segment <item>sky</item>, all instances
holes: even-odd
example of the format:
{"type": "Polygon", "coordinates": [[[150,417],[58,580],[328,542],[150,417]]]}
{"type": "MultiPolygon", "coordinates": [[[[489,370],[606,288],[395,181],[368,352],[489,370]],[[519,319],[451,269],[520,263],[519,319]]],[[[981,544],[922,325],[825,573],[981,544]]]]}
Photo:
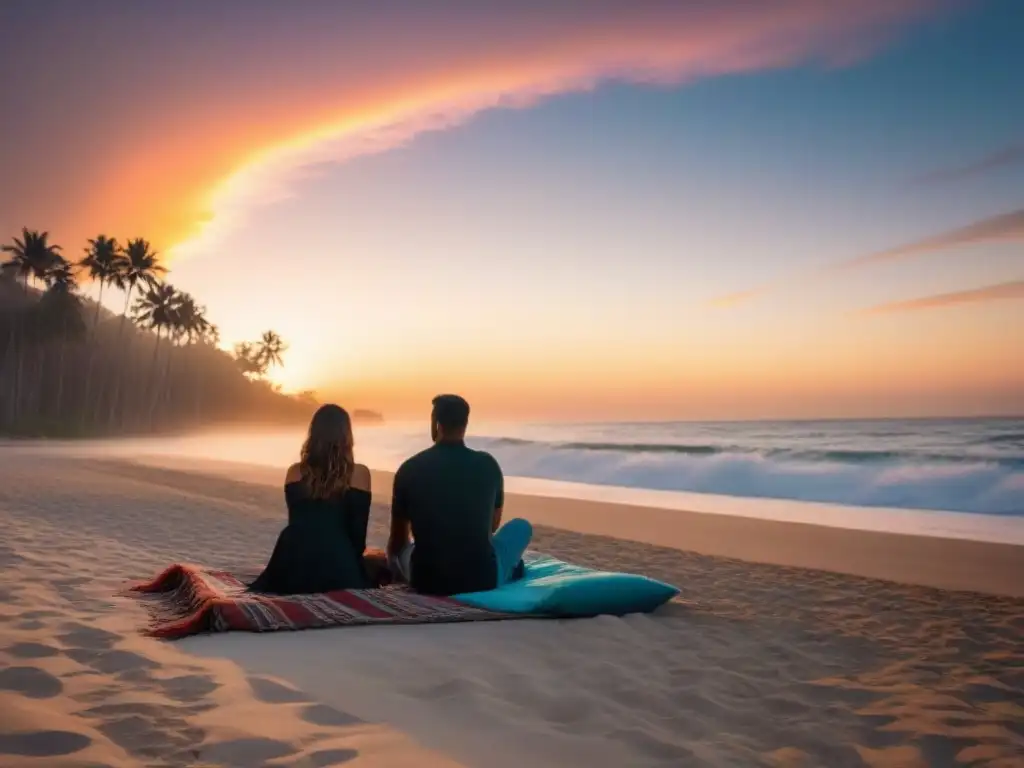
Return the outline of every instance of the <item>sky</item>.
{"type": "Polygon", "coordinates": [[[1024,414],[1024,17],[1019,0],[801,0],[480,2],[196,0],[174,2],[11,0],[0,5],[0,233],[5,242],[24,226],[47,231],[73,257],[97,234],[151,239],[171,270],[168,280],[206,305],[227,346],[273,328],[290,343],[283,368],[271,374],[283,387],[402,417],[426,413],[434,393],[459,391],[488,419],[581,420],[867,417],[1024,414]]]}

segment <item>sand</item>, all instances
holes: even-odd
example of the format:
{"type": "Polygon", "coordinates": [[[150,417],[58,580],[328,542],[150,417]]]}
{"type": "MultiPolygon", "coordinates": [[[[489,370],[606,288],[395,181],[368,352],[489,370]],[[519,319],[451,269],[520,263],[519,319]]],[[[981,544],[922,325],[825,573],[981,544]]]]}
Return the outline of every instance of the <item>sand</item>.
{"type": "MultiPolygon", "coordinates": [[[[275,472],[211,466],[228,477],[116,462],[72,459],[7,446],[0,455],[0,766],[268,765],[663,766],[706,765],[909,766],[1024,765],[1024,548],[846,531],[705,515],[654,517],[650,510],[572,504],[563,500],[510,497],[508,511],[538,520],[536,549],[584,564],[642,572],[681,585],[683,598],[653,615],[568,621],[527,621],[416,627],[366,627],[264,635],[227,634],[163,643],[137,634],[145,619],[139,606],[116,594],[124,580],[145,577],[176,559],[249,570],[267,556],[285,515],[275,472]]],[[[387,510],[374,506],[373,541],[382,543],[387,510]]],[[[386,476],[377,476],[378,496],[386,496],[386,476]]]]}

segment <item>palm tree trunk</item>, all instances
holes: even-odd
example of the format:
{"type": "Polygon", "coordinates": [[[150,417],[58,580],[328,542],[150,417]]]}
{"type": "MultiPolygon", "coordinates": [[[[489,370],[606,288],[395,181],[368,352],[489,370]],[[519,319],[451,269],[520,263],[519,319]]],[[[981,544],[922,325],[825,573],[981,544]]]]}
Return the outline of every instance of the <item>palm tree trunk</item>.
{"type": "Polygon", "coordinates": [[[205,352],[205,348],[201,347],[195,356],[196,362],[196,387],[194,403],[194,418],[197,423],[201,420],[203,407],[204,396],[204,389],[206,378],[206,369],[203,363],[202,356],[205,352]]]}
{"type": "MultiPolygon", "coordinates": [[[[17,335],[18,321],[16,317],[12,317],[7,344],[4,357],[4,372],[10,372],[17,364],[18,349],[17,344],[17,335]],[[14,360],[14,366],[9,362],[14,360]]],[[[4,384],[6,388],[9,384],[9,391],[7,395],[7,420],[9,424],[13,424],[16,408],[17,383],[15,376],[4,376],[4,384]]]]}
{"type": "Polygon", "coordinates": [[[32,347],[31,351],[30,380],[35,384],[34,388],[30,383],[27,389],[25,407],[22,411],[32,417],[34,426],[38,427],[40,422],[41,410],[39,406],[41,400],[40,393],[43,383],[43,372],[45,357],[45,351],[37,344],[32,347]]]}
{"type": "Polygon", "coordinates": [[[169,339],[170,343],[168,348],[167,359],[161,384],[160,390],[162,394],[162,406],[168,410],[171,405],[171,396],[173,392],[173,388],[171,385],[171,374],[177,341],[181,341],[179,336],[176,340],[169,339]]]}
{"type": "Polygon", "coordinates": [[[118,340],[120,341],[127,315],[131,295],[134,288],[134,284],[129,284],[119,325],[119,329],[118,340]]]}
{"type": "MultiPolygon", "coordinates": [[[[96,352],[96,337],[105,281],[100,279],[100,289],[94,313],[94,317],[90,335],[90,345],[89,358],[84,389],[84,402],[81,411],[80,427],[84,427],[91,411],[93,419],[99,414],[100,400],[97,396],[96,408],[90,409],[91,392],[96,352]]],[[[60,373],[63,374],[63,368],[60,373]]]]}
{"type": "Polygon", "coordinates": [[[155,378],[161,341],[162,328],[158,326],[156,342],[154,347],[149,376],[149,388],[153,395],[151,396],[149,408],[149,426],[152,428],[156,409],[156,406],[159,401],[160,393],[160,388],[155,386],[155,378]]]}
{"type": "MultiPolygon", "coordinates": [[[[23,388],[26,349],[24,316],[20,311],[16,317],[15,327],[16,331],[14,340],[16,344],[16,372],[11,401],[11,421],[16,421],[22,412],[20,408],[23,388]]],[[[27,272],[23,277],[23,282],[26,300],[30,300],[29,289],[29,276],[27,272]]]]}
{"type": "MultiPolygon", "coordinates": [[[[120,319],[117,340],[117,347],[119,351],[118,364],[111,366],[111,370],[114,375],[114,385],[111,395],[108,417],[108,428],[112,428],[115,420],[121,397],[121,384],[125,369],[124,362],[127,355],[126,350],[121,348],[121,343],[131,295],[135,284],[129,283],[127,291],[122,314],[120,319]]],[[[127,414],[122,408],[121,419],[121,425],[124,426],[127,414]]]]}
{"type": "Polygon", "coordinates": [[[99,316],[101,308],[103,295],[105,284],[105,280],[100,280],[100,287],[99,294],[94,312],[94,319],[92,327],[91,340],[95,340],[95,337],[98,326],[99,316]]]}
{"type": "Polygon", "coordinates": [[[17,337],[17,364],[13,397],[12,400],[12,418],[16,419],[23,414],[21,406],[21,401],[23,396],[27,351],[28,346],[26,342],[24,325],[19,318],[19,327],[17,337]]]}
{"type": "Polygon", "coordinates": [[[64,321],[61,336],[59,343],[58,365],[57,378],[57,390],[55,398],[55,404],[58,421],[63,425],[64,421],[63,399],[64,387],[65,359],[67,344],[67,322],[64,321]]]}

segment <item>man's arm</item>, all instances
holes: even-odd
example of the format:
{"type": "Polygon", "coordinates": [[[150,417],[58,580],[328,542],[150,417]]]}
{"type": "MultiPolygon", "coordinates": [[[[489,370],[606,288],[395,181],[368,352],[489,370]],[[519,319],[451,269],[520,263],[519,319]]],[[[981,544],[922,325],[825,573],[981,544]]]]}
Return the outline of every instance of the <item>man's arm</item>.
{"type": "Polygon", "coordinates": [[[410,529],[410,525],[408,520],[396,516],[392,513],[390,533],[386,551],[388,556],[397,557],[411,541],[410,529]]]}
{"type": "Polygon", "coordinates": [[[411,539],[410,524],[407,505],[407,499],[408,493],[406,475],[401,467],[394,477],[391,511],[390,533],[386,549],[387,554],[394,557],[399,555],[411,539]]]}
{"type": "Polygon", "coordinates": [[[496,460],[494,462],[497,475],[497,489],[495,499],[495,507],[492,520],[492,533],[497,531],[501,524],[503,511],[504,497],[503,474],[496,460]]]}

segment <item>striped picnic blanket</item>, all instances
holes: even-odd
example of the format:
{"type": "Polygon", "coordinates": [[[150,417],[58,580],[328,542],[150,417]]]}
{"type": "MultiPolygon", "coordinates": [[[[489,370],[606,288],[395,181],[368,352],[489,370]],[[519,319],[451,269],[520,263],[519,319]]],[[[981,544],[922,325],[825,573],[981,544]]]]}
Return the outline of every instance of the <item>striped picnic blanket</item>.
{"type": "Polygon", "coordinates": [[[421,595],[403,586],[394,585],[376,589],[344,590],[317,594],[282,596],[248,593],[245,587],[256,575],[239,575],[188,564],[174,564],[153,579],[129,587],[129,594],[139,599],[149,612],[151,620],[146,633],[152,636],[173,639],[200,633],[235,631],[260,632],[374,624],[407,624],[479,621],[525,617],[489,611],[464,604],[450,598],[421,595]]]}

